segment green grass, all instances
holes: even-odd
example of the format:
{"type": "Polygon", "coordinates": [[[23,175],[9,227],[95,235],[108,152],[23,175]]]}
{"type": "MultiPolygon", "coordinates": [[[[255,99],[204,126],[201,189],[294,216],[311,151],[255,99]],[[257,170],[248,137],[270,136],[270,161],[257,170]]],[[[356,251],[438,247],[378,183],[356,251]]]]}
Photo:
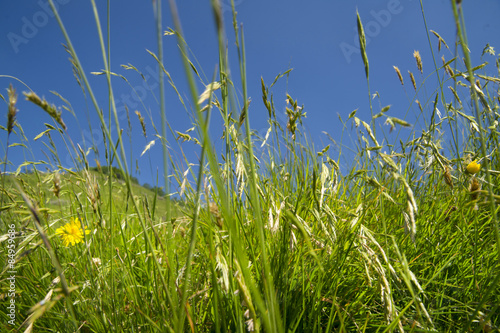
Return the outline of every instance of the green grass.
{"type": "MultiPolygon", "coordinates": [[[[85,153],[74,147],[58,110],[43,102],[35,102],[55,119],[43,138],[51,157],[49,161],[25,162],[33,168],[32,173],[2,174],[0,255],[5,265],[2,274],[0,306],[6,308],[10,301],[8,256],[14,257],[16,317],[15,326],[8,324],[7,311],[0,311],[2,330],[57,332],[166,332],[391,332],[395,331],[428,332],[497,331],[500,326],[500,242],[498,222],[499,162],[498,140],[499,96],[487,94],[484,86],[498,84],[498,77],[488,77],[470,63],[464,30],[459,31],[461,57],[432,69],[423,68],[425,75],[438,78],[439,87],[428,96],[423,74],[416,76],[415,88],[406,81],[404,88],[411,102],[418,99],[422,108],[417,119],[425,128],[409,127],[406,141],[399,129],[412,124],[392,116],[390,108],[370,104],[372,118],[360,120],[353,111],[347,119],[341,119],[343,127],[338,157],[326,147],[315,148],[303,131],[304,114],[297,98],[287,95],[287,125],[277,121],[272,85],[294,73],[282,73],[272,82],[262,81],[263,102],[269,113],[269,132],[260,155],[255,151],[264,141],[252,134],[247,88],[245,58],[244,35],[232,10],[241,78],[240,87],[230,78],[222,18],[218,2],[213,0],[220,52],[219,67],[210,84],[195,74],[182,33],[174,1],[170,1],[177,36],[185,66],[196,132],[179,136],[178,147],[184,160],[175,160],[164,146],[164,173],[182,189],[182,203],[172,203],[168,185],[166,198],[134,183],[128,174],[130,157],[122,146],[126,136],[141,135],[130,130],[122,137],[110,136],[115,125],[118,133],[126,124],[119,124],[113,99],[108,52],[102,41],[104,69],[109,86],[109,128],[58,15],[75,71],[101,121],[107,144],[103,165],[117,165],[124,175],[121,180],[90,168],[85,153]],[[90,232],[81,243],[66,248],[55,231],[77,216],[90,232]],[[181,166],[189,163],[183,150],[182,140],[197,141],[200,146],[200,168],[187,173],[181,166]],[[222,151],[217,153],[209,134],[208,119],[221,116],[224,126],[222,151]],[[69,152],[75,164],[72,170],[64,169],[58,161],[61,153],[69,152]],[[467,164],[474,159],[481,160],[482,170],[474,176],[465,171],[467,164]],[[66,145],[56,146],[49,133],[59,133],[66,145]],[[202,94],[196,90],[200,81],[209,88],[202,94]],[[459,96],[470,96],[471,105],[461,101],[459,96]],[[57,171],[41,172],[46,165],[57,171]],[[469,89],[476,79],[476,89],[469,89]]],[[[24,145],[28,157],[29,141],[15,119],[15,97],[11,92],[5,99],[9,108],[8,141],[24,145]]],[[[364,48],[362,22],[357,16],[367,83],[369,88],[369,56],[364,48]]],[[[437,58],[438,36],[429,36],[431,50],[437,58]]],[[[160,100],[162,116],[168,121],[168,107],[160,100]]],[[[463,26],[460,10],[454,7],[457,25],[463,26]]],[[[96,20],[101,41],[106,38],[96,20]]],[[[3,164],[9,163],[7,147],[3,164]]],[[[159,135],[165,139],[167,127],[159,135]]],[[[155,17],[161,28],[161,15],[155,17]]],[[[158,31],[160,48],[162,33],[158,31]]]]}
{"type": "MultiPolygon", "coordinates": [[[[16,182],[23,185],[23,190],[33,198],[38,198],[37,203],[39,207],[44,207],[51,210],[66,211],[69,209],[61,207],[70,205],[78,198],[82,197],[83,201],[89,201],[85,198],[92,189],[87,186],[93,183],[97,186],[99,192],[98,196],[102,198],[109,198],[108,175],[102,173],[96,170],[89,170],[77,172],[70,171],[64,172],[43,172],[21,173],[17,176],[9,175],[5,176],[5,182],[4,189],[9,193],[17,193],[16,182]],[[59,188],[59,193],[56,195],[56,188],[59,188]]],[[[149,186],[145,187],[136,183],[132,183],[131,186],[136,199],[152,206],[149,209],[151,214],[162,216],[166,216],[165,197],[158,194],[155,189],[149,186]]],[[[112,203],[119,211],[126,211],[129,194],[124,181],[116,178],[112,180],[113,187],[112,196],[112,203]]],[[[109,200],[100,200],[98,203],[101,210],[104,211],[109,210],[109,200]]],[[[178,204],[173,211],[176,216],[180,215],[178,204]]],[[[90,200],[90,208],[93,208],[90,200]]]]}

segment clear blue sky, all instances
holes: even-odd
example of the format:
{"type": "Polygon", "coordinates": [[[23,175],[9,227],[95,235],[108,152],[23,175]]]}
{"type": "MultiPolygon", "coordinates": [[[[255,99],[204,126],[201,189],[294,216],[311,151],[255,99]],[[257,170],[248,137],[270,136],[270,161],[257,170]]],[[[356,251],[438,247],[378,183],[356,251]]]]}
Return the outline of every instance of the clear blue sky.
{"type": "MultiPolygon", "coordinates": [[[[311,135],[318,150],[330,142],[321,131],[326,131],[336,140],[340,140],[339,114],[345,121],[352,110],[359,109],[358,116],[369,123],[370,116],[364,69],[360,55],[356,50],[356,10],[358,10],[369,38],[367,49],[370,63],[371,91],[380,93],[381,99],[374,102],[375,111],[388,104],[392,105],[389,115],[404,119],[413,94],[406,71],[411,70],[419,83],[432,72],[434,67],[418,0],[351,1],[299,1],[235,0],[239,22],[244,24],[249,95],[252,99],[250,110],[251,127],[263,134],[267,128],[267,112],[261,101],[260,77],[269,85],[278,73],[294,68],[287,84],[284,80],[274,90],[276,110],[284,115],[286,91],[304,107],[307,113],[306,128],[311,135]],[[423,60],[424,76],[419,75],[412,55],[414,50],[419,50],[423,60]],[[393,68],[396,64],[404,75],[407,95],[401,86],[393,68]]],[[[96,133],[102,163],[104,163],[104,145],[101,140],[98,120],[90,101],[86,101],[74,78],[67,54],[62,46],[64,39],[56,21],[49,12],[46,0],[0,1],[0,75],[12,75],[23,81],[38,94],[60,107],[63,102],[49,91],[55,91],[71,102],[77,117],[63,110],[63,117],[73,141],[89,148],[89,120],[96,133]]],[[[157,52],[156,35],[151,1],[120,0],[111,2],[111,70],[125,76],[143,99],[159,131],[160,125],[155,61],[145,49],[157,52]],[[155,88],[152,93],[144,88],[140,76],[135,72],[123,69],[120,65],[130,63],[148,76],[148,83],[155,88]]],[[[54,0],[59,6],[59,11],[101,106],[107,115],[107,84],[104,76],[93,76],[88,73],[104,69],[90,1],[54,0]]],[[[209,0],[181,0],[178,4],[186,40],[196,58],[198,67],[210,79],[218,61],[216,32],[209,0]]],[[[131,173],[143,182],[155,183],[151,170],[162,169],[161,147],[158,143],[143,157],[139,156],[147,143],[155,138],[145,107],[136,101],[133,89],[120,78],[113,80],[118,108],[128,103],[134,133],[132,171],[138,158],[141,174],[131,173]],[[146,119],[148,139],[143,136],[134,110],[139,110],[146,119]]],[[[463,0],[469,43],[475,65],[479,64],[481,53],[487,43],[500,51],[500,2],[496,0],[472,1],[463,0]]],[[[32,138],[46,129],[43,123],[53,123],[47,114],[25,101],[20,95],[18,119],[29,139],[33,155],[24,153],[21,147],[13,147],[9,152],[9,159],[13,164],[11,172],[23,161],[46,159],[42,151],[49,152],[42,142],[48,142],[47,137],[34,142],[32,138]]],[[[455,31],[450,0],[424,0],[424,8],[429,28],[439,33],[454,52],[455,31]]],[[[165,65],[186,101],[188,92],[174,36],[165,36],[164,41],[165,65]]],[[[165,93],[167,104],[167,118],[174,130],[183,132],[192,127],[190,117],[180,104],[173,90],[167,85],[165,93]]],[[[228,0],[222,0],[229,44],[230,60],[235,81],[239,82],[237,59],[228,0]]],[[[12,79],[0,78],[1,93],[6,96],[6,89],[11,82],[20,94],[28,89],[12,79]]],[[[63,142],[53,133],[64,167],[71,167],[63,142]]],[[[420,97],[422,102],[432,100],[436,80],[434,76],[420,97]]],[[[192,162],[196,163],[199,147],[191,143],[184,143],[184,148],[192,162]]],[[[163,2],[164,30],[173,26],[167,2],[163,2]]],[[[221,118],[214,112],[212,137],[220,138],[221,118]]],[[[106,1],[98,1],[101,23],[105,25],[106,1]]],[[[439,53],[438,64],[443,53],[448,60],[454,56],[447,49],[439,53]]],[[[3,131],[0,135],[3,155],[7,136],[3,131]]],[[[169,136],[173,155],[177,154],[173,138],[169,136]]],[[[437,39],[431,35],[432,45],[437,54],[437,39]]],[[[5,126],[7,107],[3,106],[2,121],[5,126]]],[[[125,117],[121,125],[126,131],[127,121],[125,117]]],[[[415,105],[409,115],[416,113],[418,109],[415,105]]],[[[490,56],[487,61],[494,64],[495,58],[490,56]]],[[[11,143],[20,141],[14,137],[11,143]]]]}

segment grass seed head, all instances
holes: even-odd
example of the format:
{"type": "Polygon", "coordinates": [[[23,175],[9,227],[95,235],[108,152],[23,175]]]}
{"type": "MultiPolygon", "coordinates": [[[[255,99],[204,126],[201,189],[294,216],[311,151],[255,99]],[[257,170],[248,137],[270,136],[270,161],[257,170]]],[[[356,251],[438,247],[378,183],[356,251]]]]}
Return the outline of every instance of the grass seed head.
{"type": "Polygon", "coordinates": [[[417,67],[419,71],[423,74],[423,70],[422,61],[419,51],[415,50],[413,54],[414,57],[417,63],[417,67]]]}
{"type": "Polygon", "coordinates": [[[451,86],[449,86],[449,88],[452,92],[454,96],[454,97],[458,103],[460,103],[461,106],[462,104],[462,103],[455,89],[451,86]]]}
{"type": "Polygon", "coordinates": [[[451,77],[453,77],[454,73],[453,75],[453,71],[448,63],[447,65],[445,59],[444,54],[441,59],[442,59],[443,65],[447,74],[451,77]]]}
{"type": "Polygon", "coordinates": [[[60,194],[61,186],[60,180],[60,176],[58,172],[55,172],[53,180],[53,186],[54,186],[52,190],[53,190],[54,195],[59,198],[60,194]]]}
{"type": "Polygon", "coordinates": [[[452,189],[453,189],[453,184],[451,175],[450,171],[450,167],[446,166],[445,169],[444,175],[443,176],[446,184],[452,189]]]}
{"type": "Polygon", "coordinates": [[[216,223],[219,228],[221,228],[223,227],[223,223],[221,214],[216,203],[214,202],[210,202],[209,205],[209,209],[211,214],[215,219],[216,223]]]}
{"type": "Polygon", "coordinates": [[[477,200],[479,197],[481,187],[481,183],[479,181],[476,177],[473,177],[470,182],[469,190],[471,197],[472,200],[477,200]]]}
{"type": "Polygon", "coordinates": [[[135,112],[139,119],[143,132],[144,137],[147,137],[146,131],[146,127],[144,121],[144,119],[140,112],[141,111],[136,110],[135,112]]]}
{"type": "Polygon", "coordinates": [[[85,182],[87,198],[91,205],[95,213],[96,211],[97,213],[100,203],[100,198],[101,200],[100,193],[99,184],[97,181],[96,177],[91,173],[86,170],[85,171],[85,177],[86,181],[85,182]]]}
{"type": "Polygon", "coordinates": [[[17,107],[16,109],[17,98],[18,96],[15,90],[12,86],[13,85],[9,85],[8,92],[9,101],[8,110],[8,121],[7,125],[8,135],[12,132],[14,125],[16,121],[17,107]]]}
{"type": "Polygon", "coordinates": [[[418,105],[421,112],[423,112],[423,108],[419,100],[418,99],[414,101],[418,104],[418,105]]]}
{"type": "Polygon", "coordinates": [[[403,78],[399,69],[397,66],[393,66],[402,85],[404,86],[404,83],[403,78]]]}
{"type": "Polygon", "coordinates": [[[37,94],[33,92],[29,92],[27,93],[25,92],[24,94],[27,100],[40,107],[46,112],[65,130],[67,129],[67,128],[61,116],[62,111],[58,111],[55,105],[50,105],[45,99],[41,99],[37,94]]]}
{"type": "Polygon", "coordinates": [[[415,91],[417,91],[416,83],[413,73],[410,71],[408,71],[410,76],[411,81],[415,91]]]}

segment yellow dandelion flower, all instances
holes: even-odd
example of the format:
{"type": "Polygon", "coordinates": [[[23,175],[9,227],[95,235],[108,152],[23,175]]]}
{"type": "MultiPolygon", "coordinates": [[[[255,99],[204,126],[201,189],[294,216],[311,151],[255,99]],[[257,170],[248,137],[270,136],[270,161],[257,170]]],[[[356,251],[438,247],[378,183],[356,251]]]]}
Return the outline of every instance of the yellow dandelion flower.
{"type": "Polygon", "coordinates": [[[481,164],[478,164],[476,159],[467,165],[466,170],[467,172],[471,174],[475,174],[479,172],[481,168],[481,164]]]}
{"type": "Polygon", "coordinates": [[[57,229],[55,233],[61,237],[63,241],[64,246],[75,245],[78,243],[82,243],[84,238],[84,233],[89,234],[91,230],[86,230],[86,226],[82,231],[81,224],[81,220],[78,218],[71,218],[71,222],[57,229]]]}

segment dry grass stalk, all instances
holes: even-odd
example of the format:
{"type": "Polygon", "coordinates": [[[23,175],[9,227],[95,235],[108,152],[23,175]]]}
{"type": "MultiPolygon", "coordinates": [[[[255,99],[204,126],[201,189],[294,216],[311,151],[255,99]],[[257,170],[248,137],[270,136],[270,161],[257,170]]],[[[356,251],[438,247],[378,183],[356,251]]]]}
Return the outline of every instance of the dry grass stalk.
{"type": "Polygon", "coordinates": [[[144,121],[144,119],[141,113],[139,112],[141,111],[136,110],[135,112],[139,119],[143,132],[144,137],[147,137],[146,131],[146,127],[144,121]]]}
{"type": "Polygon", "coordinates": [[[395,70],[402,85],[404,86],[404,83],[403,78],[399,69],[397,66],[393,66],[393,67],[395,70]]]}
{"type": "Polygon", "coordinates": [[[452,92],[457,102],[459,102],[461,105],[462,103],[457,93],[453,87],[449,86],[449,88],[452,92]]]}
{"type": "Polygon", "coordinates": [[[432,32],[438,39],[438,49],[439,53],[441,50],[441,46],[443,43],[448,50],[449,50],[449,48],[447,44],[443,38],[436,32],[432,30],[429,31],[432,32]]]}
{"type": "Polygon", "coordinates": [[[27,93],[25,92],[24,94],[27,100],[42,108],[45,112],[46,111],[65,131],[67,128],[61,116],[61,111],[58,111],[55,105],[50,105],[45,99],[41,99],[37,94],[33,92],[29,92],[27,93]]]}
{"type": "Polygon", "coordinates": [[[414,101],[417,103],[421,112],[423,112],[423,108],[419,100],[414,101]]]}
{"type": "Polygon", "coordinates": [[[53,178],[53,186],[54,184],[53,191],[54,195],[59,198],[61,189],[60,175],[59,172],[56,171],[53,178]]]}
{"type": "Polygon", "coordinates": [[[93,174],[89,173],[88,170],[85,170],[85,174],[86,182],[85,180],[87,198],[89,201],[91,205],[94,212],[97,212],[100,204],[100,192],[99,185],[96,178],[93,174]]]}
{"type": "Polygon", "coordinates": [[[453,189],[453,184],[449,166],[446,166],[445,169],[443,176],[446,184],[452,189],[453,189]]]}
{"type": "Polygon", "coordinates": [[[423,74],[423,70],[422,61],[419,51],[417,51],[415,50],[413,54],[414,57],[417,63],[417,67],[419,71],[423,74]]]}
{"type": "Polygon", "coordinates": [[[13,129],[14,125],[16,121],[17,107],[16,109],[17,98],[18,96],[15,89],[10,84],[8,90],[7,88],[9,100],[8,111],[8,118],[7,127],[9,136],[13,129]]]}
{"type": "Polygon", "coordinates": [[[410,76],[411,81],[415,91],[417,91],[417,89],[415,79],[413,73],[410,71],[408,71],[410,76]]]}
{"type": "MultiPolygon", "coordinates": [[[[371,285],[372,280],[376,280],[379,284],[381,302],[384,308],[387,323],[393,322],[399,315],[394,303],[393,294],[389,281],[392,277],[400,280],[391,264],[387,259],[387,257],[382,247],[378,243],[368,229],[363,226],[361,228],[362,232],[359,237],[360,242],[359,251],[365,262],[365,268],[368,279],[368,283],[371,285]],[[370,273],[374,273],[379,278],[372,278],[370,273]],[[385,260],[385,265],[381,263],[381,258],[385,260]],[[375,249],[379,249],[380,253],[376,253],[375,249]],[[374,248],[370,247],[370,243],[375,246],[374,248]],[[387,265],[389,272],[385,267],[387,265]]],[[[398,326],[402,332],[403,327],[400,320],[398,320],[398,326]]]]}
{"type": "Polygon", "coordinates": [[[96,165],[97,168],[100,173],[102,173],[102,170],[101,165],[99,161],[100,160],[95,159],[96,165]]]}
{"type": "Polygon", "coordinates": [[[446,63],[444,56],[444,54],[441,59],[442,59],[443,65],[445,69],[445,72],[451,77],[453,77],[454,73],[453,75],[453,70],[452,70],[450,65],[446,63]]]}
{"type": "Polygon", "coordinates": [[[210,202],[209,205],[209,210],[211,214],[214,218],[218,227],[221,228],[223,227],[223,222],[221,214],[216,203],[214,202],[210,202]]]}
{"type": "Polygon", "coordinates": [[[472,200],[477,200],[479,197],[481,187],[481,183],[479,181],[476,177],[472,177],[471,182],[470,180],[469,190],[471,197],[472,200]]]}

